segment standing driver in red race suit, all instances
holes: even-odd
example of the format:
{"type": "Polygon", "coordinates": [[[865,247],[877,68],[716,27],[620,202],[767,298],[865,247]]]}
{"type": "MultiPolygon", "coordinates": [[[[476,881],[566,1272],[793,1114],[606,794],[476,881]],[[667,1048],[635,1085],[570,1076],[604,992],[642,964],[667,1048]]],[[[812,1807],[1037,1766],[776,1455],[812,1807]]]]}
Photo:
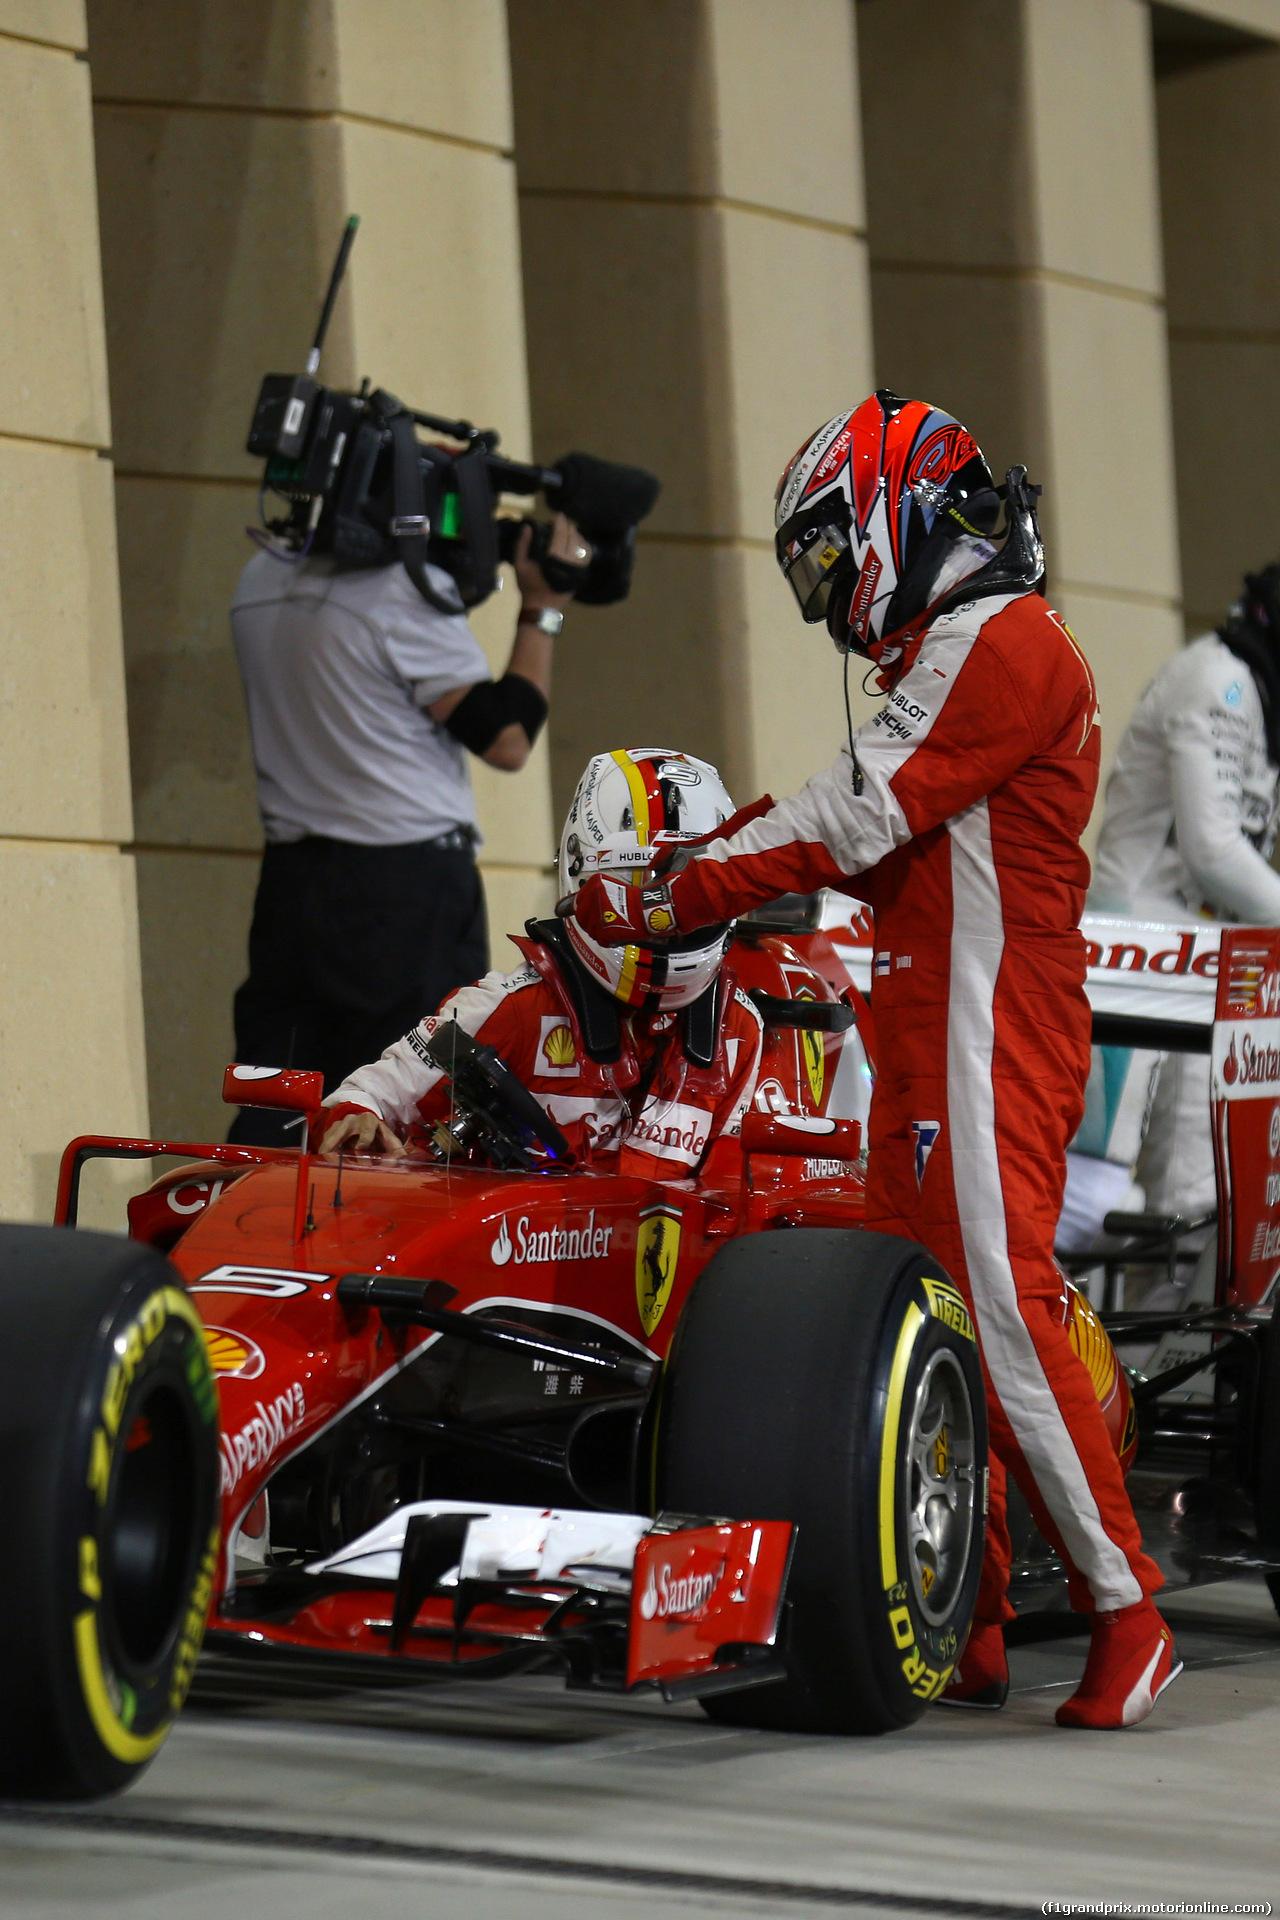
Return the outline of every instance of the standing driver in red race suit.
{"type": "Polygon", "coordinates": [[[921,1240],[964,1288],[978,1331],[988,1386],[993,1481],[987,1557],[971,1635],[947,1692],[952,1703],[1002,1706],[1009,1686],[1004,1643],[1010,1546],[1004,1510],[1005,1469],[1012,1472],[1068,1569],[1072,1606],[1093,1616],[1084,1681],[1056,1715],[1062,1726],[1115,1727],[1137,1724],[1180,1668],[1169,1632],[1150,1598],[1163,1578],[1147,1556],[1093,1387],[1064,1327],[1063,1281],[1052,1257],[1067,1145],[1081,1118],[1091,1036],[1080,919],[1089,870],[1079,842],[1095,797],[1099,756],[1098,707],[1092,674],[1065,624],[1040,595],[1045,563],[1025,468],[1013,468],[999,493],[976,443],[951,416],[882,390],[807,440],[783,474],[776,501],[776,554],[807,622],[825,621],[839,651],[874,661],[887,703],[801,792],[632,887],[590,878],[571,902],[574,919],[598,941],[663,941],[727,920],[779,894],[829,887],[855,893],[876,911],[873,990],[880,1062],[871,1115],[867,1227],[921,1240]],[[991,540],[1004,494],[1008,533],[999,549],[991,540]]]}

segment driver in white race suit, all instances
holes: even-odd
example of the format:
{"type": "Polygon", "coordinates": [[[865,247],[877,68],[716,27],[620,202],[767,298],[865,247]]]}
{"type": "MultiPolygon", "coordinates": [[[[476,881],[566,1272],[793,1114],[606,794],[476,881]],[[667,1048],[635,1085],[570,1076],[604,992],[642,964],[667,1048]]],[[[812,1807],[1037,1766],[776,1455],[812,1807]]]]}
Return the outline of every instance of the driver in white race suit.
{"type": "MultiPolygon", "coordinates": [[[[1220,629],[1193,642],[1163,668],[1142,697],[1121,741],[1108,785],[1088,904],[1098,910],[1176,921],[1190,914],[1255,925],[1280,926],[1280,877],[1270,864],[1280,809],[1280,562],[1244,578],[1243,591],[1220,629]]],[[[1210,1063],[1206,1056],[1173,1052],[1161,1062],[1136,1176],[1151,1211],[1194,1218],[1213,1209],[1216,1195],[1210,1124],[1210,1063]]]]}
{"type": "MultiPolygon", "coordinates": [[[[508,975],[494,972],[455,993],[376,1061],[353,1072],[329,1098],[321,1148],[401,1154],[406,1138],[421,1137],[450,1112],[449,1086],[424,1050],[441,1021],[455,1019],[469,1033],[496,1050],[559,1126],[579,1158],[593,1166],[643,1177],[686,1178],[699,1172],[719,1137],[737,1134],[755,1091],[763,1034],[760,1015],[723,964],[730,929],[714,925],[662,950],[601,946],[573,922],[528,922],[528,938],[515,941],[526,962],[508,975]]],[[[736,815],[715,767],[682,752],[632,748],[597,755],[587,764],[566,820],[559,851],[559,892],[572,895],[590,873],[628,879],[641,873],[656,854],[705,837],[736,815]]]]}

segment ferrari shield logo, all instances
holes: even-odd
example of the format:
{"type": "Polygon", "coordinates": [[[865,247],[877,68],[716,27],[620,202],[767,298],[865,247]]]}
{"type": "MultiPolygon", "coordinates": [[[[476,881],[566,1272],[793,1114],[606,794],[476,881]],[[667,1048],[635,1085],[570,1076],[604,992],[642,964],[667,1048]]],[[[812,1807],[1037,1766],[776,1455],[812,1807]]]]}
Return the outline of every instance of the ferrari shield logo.
{"type": "Polygon", "coordinates": [[[669,1299],[678,1263],[681,1228],[681,1213],[667,1205],[645,1210],[640,1216],[636,1258],[636,1293],[639,1318],[646,1337],[650,1337],[660,1322],[669,1299]]]}
{"type": "MultiPolygon", "coordinates": [[[[825,1052],[822,1031],[808,1027],[799,1029],[798,1036],[802,1060],[811,1097],[815,1110],[820,1110],[825,1084],[825,1052]]],[[[802,988],[796,990],[796,998],[804,1000],[817,1000],[812,990],[802,988]]]]}

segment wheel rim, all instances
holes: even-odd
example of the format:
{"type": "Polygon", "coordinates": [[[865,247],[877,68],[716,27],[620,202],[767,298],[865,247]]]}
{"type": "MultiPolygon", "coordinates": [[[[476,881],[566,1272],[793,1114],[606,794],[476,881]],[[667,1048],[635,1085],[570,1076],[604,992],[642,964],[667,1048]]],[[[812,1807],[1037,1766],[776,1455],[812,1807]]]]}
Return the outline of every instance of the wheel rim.
{"type": "Polygon", "coordinates": [[[200,1544],[195,1454],[184,1406],[169,1383],[157,1383],[130,1408],[130,1423],[105,1544],[105,1592],[114,1641],[125,1672],[145,1673],[163,1658],[186,1613],[191,1572],[200,1544]]]}
{"type": "Polygon", "coordinates": [[[956,1356],[944,1348],[931,1354],[916,1388],[908,1432],[907,1534],[910,1575],[918,1607],[931,1626],[946,1623],[962,1591],[972,1549],[976,1488],[973,1406],[968,1383],[956,1356]]]}

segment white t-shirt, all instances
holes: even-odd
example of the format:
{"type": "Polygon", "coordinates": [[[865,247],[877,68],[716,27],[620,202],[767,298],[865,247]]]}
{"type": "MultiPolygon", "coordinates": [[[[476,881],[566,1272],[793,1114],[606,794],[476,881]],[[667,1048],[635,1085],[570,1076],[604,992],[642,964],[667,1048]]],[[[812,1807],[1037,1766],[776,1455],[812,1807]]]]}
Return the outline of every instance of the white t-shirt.
{"type": "MultiPolygon", "coordinates": [[[[247,703],[266,840],[287,843],[314,834],[370,846],[424,841],[477,822],[466,748],[423,710],[445,692],[491,678],[486,658],[462,613],[444,615],[424,601],[400,565],[340,571],[324,558],[286,563],[259,551],[244,569],[232,607],[232,631],[247,703]]],[[[444,571],[427,569],[438,592],[456,599],[456,589],[444,571]]]]}

